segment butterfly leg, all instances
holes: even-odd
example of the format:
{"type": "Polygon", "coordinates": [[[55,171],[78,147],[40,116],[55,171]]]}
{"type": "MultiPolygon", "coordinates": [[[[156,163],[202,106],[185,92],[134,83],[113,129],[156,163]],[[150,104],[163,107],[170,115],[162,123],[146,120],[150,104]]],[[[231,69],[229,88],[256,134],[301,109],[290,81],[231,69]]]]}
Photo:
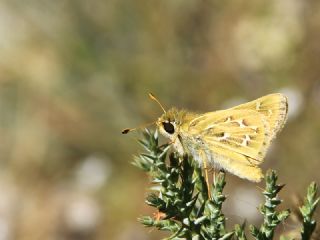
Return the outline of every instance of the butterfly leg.
{"type": "Polygon", "coordinates": [[[159,148],[162,148],[166,146],[170,145],[174,143],[175,142],[171,141],[167,143],[165,143],[159,146],[159,148]]]}
{"type": "Polygon", "coordinates": [[[201,152],[201,155],[203,160],[203,164],[205,176],[205,180],[207,185],[208,195],[208,196],[211,201],[211,191],[210,186],[208,173],[207,158],[206,154],[203,152],[201,152]]]}

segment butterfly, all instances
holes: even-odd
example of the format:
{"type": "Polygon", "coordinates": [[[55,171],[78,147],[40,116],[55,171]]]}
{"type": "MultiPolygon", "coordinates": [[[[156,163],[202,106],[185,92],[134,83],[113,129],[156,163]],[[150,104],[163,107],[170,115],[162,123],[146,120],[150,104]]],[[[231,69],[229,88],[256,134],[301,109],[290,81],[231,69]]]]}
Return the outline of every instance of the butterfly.
{"type": "MultiPolygon", "coordinates": [[[[200,166],[206,170],[206,179],[208,179],[207,172],[208,167],[225,170],[241,178],[247,179],[254,182],[260,182],[263,177],[261,169],[259,166],[263,161],[268,149],[278,133],[283,127],[286,121],[288,112],[288,102],[287,97],[279,93],[273,93],[257,99],[228,109],[209,112],[202,114],[193,113],[185,110],[179,110],[174,107],[166,111],[154,95],[149,94],[150,98],[156,101],[160,106],[164,112],[155,122],[157,128],[162,135],[168,138],[175,149],[180,155],[187,154],[192,155],[193,159],[198,162],[200,166]]],[[[125,129],[122,133],[126,133],[137,128],[125,129]]]]}

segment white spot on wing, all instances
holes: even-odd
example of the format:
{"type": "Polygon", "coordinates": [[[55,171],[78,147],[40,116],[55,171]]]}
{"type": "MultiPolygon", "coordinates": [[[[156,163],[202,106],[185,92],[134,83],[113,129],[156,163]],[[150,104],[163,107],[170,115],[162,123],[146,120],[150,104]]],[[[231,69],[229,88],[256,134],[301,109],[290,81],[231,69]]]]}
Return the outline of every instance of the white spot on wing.
{"type": "Polygon", "coordinates": [[[258,127],[256,126],[252,126],[251,129],[254,130],[255,133],[257,133],[258,127]]]}
{"type": "Polygon", "coordinates": [[[231,122],[231,117],[228,117],[225,122],[227,123],[231,122]]]}
{"type": "Polygon", "coordinates": [[[257,102],[256,105],[256,110],[260,110],[261,103],[259,102],[257,102]]]}
{"type": "Polygon", "coordinates": [[[228,133],[224,133],[224,135],[223,136],[218,138],[219,141],[225,140],[229,138],[230,136],[230,134],[228,133]]]}
{"type": "Polygon", "coordinates": [[[245,125],[243,119],[239,120],[236,122],[239,124],[240,128],[243,128],[247,126],[245,125]]]}
{"type": "Polygon", "coordinates": [[[247,146],[249,142],[251,139],[249,135],[247,134],[246,133],[245,138],[242,143],[241,145],[243,146],[247,146]]]}

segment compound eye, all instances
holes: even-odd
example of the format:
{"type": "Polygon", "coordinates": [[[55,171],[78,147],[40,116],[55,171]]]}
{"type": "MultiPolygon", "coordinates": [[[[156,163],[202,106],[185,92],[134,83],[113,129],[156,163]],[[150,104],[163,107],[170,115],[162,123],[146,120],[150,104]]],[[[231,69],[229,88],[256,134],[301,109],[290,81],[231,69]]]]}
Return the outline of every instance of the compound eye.
{"type": "Polygon", "coordinates": [[[162,122],[164,128],[167,133],[172,134],[173,134],[175,130],[174,129],[173,123],[172,125],[170,122],[162,122]]]}

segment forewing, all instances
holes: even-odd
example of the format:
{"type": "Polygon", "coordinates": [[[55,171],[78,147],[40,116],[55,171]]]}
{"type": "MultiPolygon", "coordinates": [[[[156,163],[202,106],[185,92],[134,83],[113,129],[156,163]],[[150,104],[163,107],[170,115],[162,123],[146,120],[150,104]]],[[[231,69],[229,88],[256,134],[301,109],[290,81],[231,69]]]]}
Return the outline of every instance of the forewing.
{"type": "Polygon", "coordinates": [[[242,104],[231,109],[238,110],[251,110],[256,111],[263,115],[268,123],[270,128],[270,140],[274,139],[276,135],[283,127],[287,118],[288,108],[288,103],[287,99],[285,95],[278,93],[267,95],[250,102],[242,104]]]}
{"type": "Polygon", "coordinates": [[[186,136],[183,136],[190,141],[205,150],[208,160],[216,163],[225,169],[241,177],[254,181],[260,181],[263,176],[258,166],[262,162],[268,148],[278,132],[282,129],[287,117],[288,106],[286,97],[281,94],[271,94],[241,105],[225,110],[207,113],[199,116],[191,121],[186,129],[182,129],[186,136]]]}
{"type": "Polygon", "coordinates": [[[193,120],[189,126],[189,133],[196,138],[201,139],[204,146],[214,154],[246,164],[259,165],[262,161],[269,143],[270,139],[268,135],[269,129],[268,123],[264,119],[263,115],[253,110],[239,110],[229,109],[227,110],[218,111],[205,114],[193,120]]]}

